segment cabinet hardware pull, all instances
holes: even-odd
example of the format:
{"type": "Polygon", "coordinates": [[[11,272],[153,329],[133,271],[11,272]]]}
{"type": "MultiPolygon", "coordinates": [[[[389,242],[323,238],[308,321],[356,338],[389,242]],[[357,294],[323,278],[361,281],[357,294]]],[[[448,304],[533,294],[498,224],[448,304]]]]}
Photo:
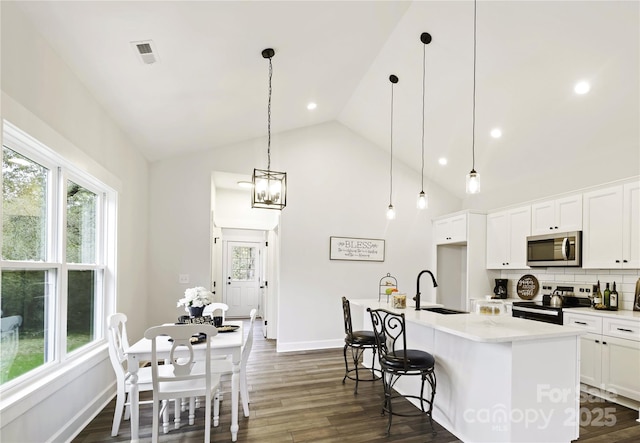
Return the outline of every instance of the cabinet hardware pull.
{"type": "Polygon", "coordinates": [[[608,345],[606,344],[608,343],[603,341],[602,344],[604,345],[608,345]]]}
{"type": "Polygon", "coordinates": [[[629,261],[625,259],[624,258],[623,263],[627,263],[629,261]]]}
{"type": "Polygon", "coordinates": [[[617,328],[617,330],[627,332],[633,332],[633,330],[624,328],[617,328]]]}
{"type": "Polygon", "coordinates": [[[599,340],[595,340],[595,343],[600,343],[600,341],[599,340]]]}
{"type": "Polygon", "coordinates": [[[615,260],[616,263],[620,263],[620,260],[615,260]]]}
{"type": "Polygon", "coordinates": [[[576,324],[584,325],[588,325],[587,324],[586,322],[575,321],[576,324]]]}

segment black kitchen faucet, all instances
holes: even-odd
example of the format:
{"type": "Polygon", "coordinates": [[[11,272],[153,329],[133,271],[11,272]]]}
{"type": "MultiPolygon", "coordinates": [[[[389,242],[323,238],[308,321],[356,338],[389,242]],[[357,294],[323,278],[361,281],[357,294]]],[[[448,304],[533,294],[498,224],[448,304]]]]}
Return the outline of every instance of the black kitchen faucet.
{"type": "Polygon", "coordinates": [[[414,296],[415,304],[415,308],[416,310],[420,310],[420,278],[424,273],[428,273],[431,277],[433,282],[433,286],[434,288],[438,286],[438,285],[434,276],[432,272],[428,270],[423,270],[418,274],[417,279],[417,292],[415,298],[414,296]]]}

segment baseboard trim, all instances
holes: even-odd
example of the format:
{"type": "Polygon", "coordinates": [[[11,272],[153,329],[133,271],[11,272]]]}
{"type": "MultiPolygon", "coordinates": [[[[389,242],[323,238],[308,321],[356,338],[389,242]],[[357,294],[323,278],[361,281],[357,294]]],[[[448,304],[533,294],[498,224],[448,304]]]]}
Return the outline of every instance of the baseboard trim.
{"type": "Polygon", "coordinates": [[[277,352],[293,352],[314,350],[329,349],[340,348],[340,349],[344,347],[344,339],[334,339],[332,340],[328,340],[304,342],[297,342],[283,343],[278,339],[276,347],[277,352]]]}
{"type": "Polygon", "coordinates": [[[58,442],[62,441],[69,443],[94,419],[95,419],[116,395],[116,387],[115,382],[104,390],[96,397],[94,401],[85,408],[77,413],[74,418],[63,426],[59,430],[48,442],[58,442]]]}

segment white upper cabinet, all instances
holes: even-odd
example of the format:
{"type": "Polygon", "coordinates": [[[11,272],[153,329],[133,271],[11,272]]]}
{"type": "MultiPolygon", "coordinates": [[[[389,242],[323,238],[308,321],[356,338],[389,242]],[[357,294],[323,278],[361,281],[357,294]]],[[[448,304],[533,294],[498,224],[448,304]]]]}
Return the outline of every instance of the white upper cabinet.
{"type": "Polygon", "coordinates": [[[433,225],[434,229],[434,240],[436,245],[442,244],[463,243],[467,241],[467,214],[461,214],[434,221],[433,225]]]}
{"type": "Polygon", "coordinates": [[[532,204],[531,209],[531,235],[546,234],[555,232],[582,231],[582,194],[578,195],[532,204]]]}
{"type": "Polygon", "coordinates": [[[627,184],[585,193],[583,197],[583,222],[584,226],[583,239],[583,268],[621,269],[629,269],[640,268],[640,182],[627,184]]]}
{"type": "Polygon", "coordinates": [[[526,256],[527,248],[526,237],[530,235],[531,229],[531,206],[518,208],[494,213],[487,215],[487,269],[528,269],[526,262],[526,256]]]}

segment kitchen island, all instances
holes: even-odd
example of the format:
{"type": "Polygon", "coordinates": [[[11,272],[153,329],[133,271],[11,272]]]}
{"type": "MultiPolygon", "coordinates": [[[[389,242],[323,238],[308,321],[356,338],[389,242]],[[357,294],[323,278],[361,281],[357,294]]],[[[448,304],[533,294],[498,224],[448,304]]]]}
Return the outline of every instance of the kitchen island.
{"type": "MultiPolygon", "coordinates": [[[[569,442],[578,438],[580,412],[579,365],[580,335],[585,334],[581,329],[538,322],[507,316],[488,316],[472,313],[445,315],[411,308],[393,309],[384,301],[351,299],[352,317],[360,314],[365,328],[372,328],[367,308],[381,308],[406,315],[407,347],[428,351],[436,358],[437,389],[432,418],[464,442],[569,442]]],[[[412,377],[403,377],[396,385],[396,390],[402,394],[419,392],[419,381],[412,377]]]]}

